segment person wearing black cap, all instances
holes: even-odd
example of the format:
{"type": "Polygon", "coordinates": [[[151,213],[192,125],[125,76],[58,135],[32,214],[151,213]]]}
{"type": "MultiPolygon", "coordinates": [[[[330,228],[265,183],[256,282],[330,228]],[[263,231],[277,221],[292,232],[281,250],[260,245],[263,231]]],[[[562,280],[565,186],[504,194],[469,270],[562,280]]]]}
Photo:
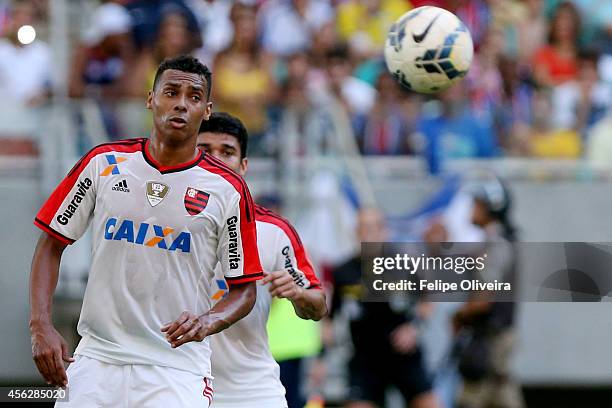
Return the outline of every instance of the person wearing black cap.
{"type": "MultiPolygon", "coordinates": [[[[504,301],[493,301],[493,292],[477,292],[457,311],[453,319],[453,324],[458,341],[459,370],[463,378],[464,386],[458,398],[458,407],[463,408],[522,408],[524,404],[519,385],[513,382],[510,373],[510,363],[513,349],[514,303],[512,298],[503,298],[504,301]]],[[[471,223],[483,229],[485,236],[484,252],[488,257],[480,280],[492,282],[497,281],[514,283],[516,272],[517,254],[513,244],[516,239],[516,231],[510,220],[511,198],[508,190],[502,181],[494,175],[484,181],[477,183],[469,189],[474,201],[471,223]]]]}

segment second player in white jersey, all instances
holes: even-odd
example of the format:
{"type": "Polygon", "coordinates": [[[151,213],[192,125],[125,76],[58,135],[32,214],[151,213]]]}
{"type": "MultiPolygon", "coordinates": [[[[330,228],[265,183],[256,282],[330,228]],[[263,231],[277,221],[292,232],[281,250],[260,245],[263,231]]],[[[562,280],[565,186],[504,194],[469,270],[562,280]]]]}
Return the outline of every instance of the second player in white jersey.
{"type": "MultiPolygon", "coordinates": [[[[239,322],[223,332],[211,337],[211,346],[213,351],[212,368],[214,377],[215,395],[213,407],[236,407],[243,406],[246,397],[250,401],[256,401],[256,406],[263,408],[277,408],[286,406],[284,387],[279,380],[279,366],[270,353],[266,328],[272,298],[268,286],[259,281],[257,287],[257,301],[251,313],[239,322]]],[[[315,274],[311,264],[306,257],[303,247],[296,233],[287,221],[262,207],[256,205],[257,239],[262,267],[267,271],[287,271],[299,287],[308,290],[321,288],[321,284],[315,274]]],[[[212,294],[214,300],[223,295],[223,275],[219,272],[215,278],[218,289],[212,294]]]]}
{"type": "MultiPolygon", "coordinates": [[[[279,377],[279,367],[270,352],[266,327],[273,295],[291,300],[298,315],[304,318],[318,320],[326,314],[325,298],[316,274],[297,233],[287,220],[256,204],[257,243],[263,270],[270,272],[257,286],[257,301],[251,313],[235,325],[211,338],[213,381],[215,391],[214,408],[235,408],[247,406],[262,408],[283,408],[287,406],[284,388],[279,377]]],[[[214,113],[208,122],[203,125],[197,142],[204,150],[222,160],[231,168],[242,174],[246,173],[246,131],[238,119],[224,113],[214,113]]],[[[214,302],[225,296],[226,285],[222,275],[218,270],[215,280],[217,288],[210,293],[214,302]]]]}

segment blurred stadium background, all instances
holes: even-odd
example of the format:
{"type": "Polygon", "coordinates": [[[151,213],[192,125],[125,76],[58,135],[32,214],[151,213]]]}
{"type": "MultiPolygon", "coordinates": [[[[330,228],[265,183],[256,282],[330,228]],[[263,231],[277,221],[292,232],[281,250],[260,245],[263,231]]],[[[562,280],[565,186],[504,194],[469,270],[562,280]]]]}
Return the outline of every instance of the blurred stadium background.
{"type": "MultiPolygon", "coordinates": [[[[514,198],[513,218],[521,241],[612,241],[612,1],[608,0],[329,0],[256,0],[236,2],[219,0],[131,0],[101,2],[90,0],[0,0],[0,169],[2,238],[0,280],[0,384],[43,384],[31,359],[28,326],[28,268],[38,233],[31,221],[41,202],[77,159],[96,143],[146,135],[151,122],[143,102],[157,66],[164,58],[186,53],[196,55],[212,69],[214,109],[233,112],[245,122],[251,135],[249,183],[255,196],[280,205],[284,214],[295,223],[324,279],[331,282],[329,270],[355,252],[355,216],[358,206],[376,206],[385,212],[395,240],[416,240],[431,221],[442,219],[453,241],[477,240],[480,233],[468,224],[467,208],[470,204],[459,187],[482,170],[493,170],[507,181],[514,198]],[[386,72],[381,56],[387,28],[403,13],[420,5],[435,5],[455,12],[471,30],[477,53],[467,78],[444,94],[428,97],[402,91],[386,72]]],[[[513,365],[530,407],[609,406],[612,379],[612,317],[612,308],[604,304],[523,303],[519,305],[517,329],[519,340],[513,365]]],[[[65,254],[54,314],[65,335],[72,338],[87,273],[89,248],[86,237],[65,254]]],[[[310,393],[314,387],[329,401],[341,402],[346,392],[346,355],[351,351],[342,320],[331,325],[334,335],[326,353],[327,373],[314,386],[306,375],[303,386],[310,393]]],[[[422,340],[432,370],[445,357],[450,343],[449,317],[454,306],[439,304],[423,330],[422,340]]]]}

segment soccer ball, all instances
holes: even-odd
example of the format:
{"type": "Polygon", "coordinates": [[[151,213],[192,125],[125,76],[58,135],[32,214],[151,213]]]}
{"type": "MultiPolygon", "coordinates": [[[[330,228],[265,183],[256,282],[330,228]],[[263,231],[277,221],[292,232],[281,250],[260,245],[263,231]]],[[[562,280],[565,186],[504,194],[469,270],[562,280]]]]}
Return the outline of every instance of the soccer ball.
{"type": "Polygon", "coordinates": [[[445,90],[465,76],[471,64],[473,57],[473,45],[470,33],[465,25],[452,13],[444,9],[431,6],[424,6],[412,10],[401,17],[390,28],[386,42],[384,53],[387,66],[390,72],[404,87],[420,93],[433,93],[445,90]]]}

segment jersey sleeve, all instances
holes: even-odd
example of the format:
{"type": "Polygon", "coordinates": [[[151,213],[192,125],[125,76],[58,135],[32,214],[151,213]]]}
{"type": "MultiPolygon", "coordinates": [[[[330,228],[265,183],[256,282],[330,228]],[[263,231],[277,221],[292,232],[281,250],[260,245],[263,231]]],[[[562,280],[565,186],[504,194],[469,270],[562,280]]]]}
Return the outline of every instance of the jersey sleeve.
{"type": "Polygon", "coordinates": [[[225,279],[229,285],[241,284],[261,279],[263,275],[257,245],[256,225],[253,206],[249,191],[245,188],[231,201],[226,211],[218,245],[218,256],[225,279]]]}
{"type": "Polygon", "coordinates": [[[307,255],[306,251],[299,236],[293,227],[288,224],[281,229],[280,236],[278,240],[276,259],[276,270],[286,270],[293,278],[296,284],[306,289],[320,289],[322,286],[316,274],[313,266],[307,255]]]}
{"type": "Polygon", "coordinates": [[[56,188],[37,213],[34,224],[47,233],[66,244],[71,244],[81,237],[87,228],[91,220],[96,200],[97,169],[94,155],[90,153],[80,160],[56,188]]]}

